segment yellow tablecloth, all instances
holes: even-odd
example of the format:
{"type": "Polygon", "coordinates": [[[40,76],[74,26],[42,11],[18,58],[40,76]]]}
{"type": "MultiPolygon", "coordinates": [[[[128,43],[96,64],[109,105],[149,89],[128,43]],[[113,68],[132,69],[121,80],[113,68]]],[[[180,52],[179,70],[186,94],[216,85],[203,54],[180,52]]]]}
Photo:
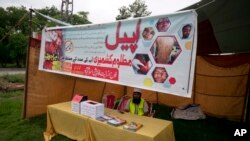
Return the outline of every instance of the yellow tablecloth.
{"type": "Polygon", "coordinates": [[[170,121],[164,120],[148,117],[143,116],[139,116],[128,113],[121,114],[115,110],[109,109],[105,109],[105,114],[114,115],[127,120],[127,122],[133,121],[135,122],[142,123],[144,126],[135,132],[124,130],[122,126],[115,127],[104,122],[99,121],[88,117],[83,115],[78,114],[71,112],[71,107],[70,102],[64,102],[66,103],[61,103],[48,106],[47,119],[47,128],[45,132],[44,131],[44,136],[46,141],[51,139],[54,135],[59,134],[66,136],[74,140],[83,141],[175,141],[173,126],[173,123],[170,121]]]}

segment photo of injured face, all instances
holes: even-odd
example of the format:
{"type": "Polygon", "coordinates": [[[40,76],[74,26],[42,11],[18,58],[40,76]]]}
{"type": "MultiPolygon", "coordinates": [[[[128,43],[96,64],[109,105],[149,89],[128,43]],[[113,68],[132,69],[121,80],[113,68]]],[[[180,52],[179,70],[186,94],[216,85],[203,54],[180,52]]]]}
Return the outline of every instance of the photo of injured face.
{"type": "Polygon", "coordinates": [[[154,80],[154,82],[161,83],[165,83],[163,82],[167,79],[168,75],[166,69],[163,67],[156,67],[153,72],[152,75],[152,76],[154,80]]]}
{"type": "Polygon", "coordinates": [[[142,33],[143,39],[146,40],[151,40],[155,34],[155,33],[152,27],[148,27],[144,28],[144,29],[142,33]]]}
{"type": "Polygon", "coordinates": [[[156,24],[156,29],[157,27],[158,32],[166,32],[170,26],[171,23],[170,22],[168,18],[166,17],[164,18],[160,18],[156,24]]]}

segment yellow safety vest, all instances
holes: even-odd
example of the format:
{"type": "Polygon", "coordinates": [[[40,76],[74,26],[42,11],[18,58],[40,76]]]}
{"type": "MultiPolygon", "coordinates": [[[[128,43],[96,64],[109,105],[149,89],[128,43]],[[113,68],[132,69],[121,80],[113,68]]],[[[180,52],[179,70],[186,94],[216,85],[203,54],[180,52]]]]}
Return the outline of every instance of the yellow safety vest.
{"type": "MultiPolygon", "coordinates": [[[[139,104],[138,111],[138,115],[142,116],[143,114],[144,116],[144,99],[141,99],[140,103],[139,104]]],[[[130,107],[130,112],[134,114],[135,114],[136,109],[136,105],[132,102],[132,98],[130,101],[129,109],[130,107]]]]}

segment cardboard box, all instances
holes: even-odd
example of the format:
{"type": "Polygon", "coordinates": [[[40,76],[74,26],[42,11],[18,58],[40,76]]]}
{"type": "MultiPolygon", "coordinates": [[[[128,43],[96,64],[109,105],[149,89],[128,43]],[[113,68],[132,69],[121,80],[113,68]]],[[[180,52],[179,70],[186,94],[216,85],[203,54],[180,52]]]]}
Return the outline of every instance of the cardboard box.
{"type": "Polygon", "coordinates": [[[80,114],[82,114],[88,116],[92,118],[96,118],[100,117],[104,115],[104,104],[97,102],[89,100],[81,102],[81,110],[80,114]]]}
{"type": "Polygon", "coordinates": [[[89,98],[86,96],[84,96],[76,94],[73,98],[71,102],[71,111],[77,113],[81,114],[80,113],[80,106],[81,102],[86,100],[89,98]]]}

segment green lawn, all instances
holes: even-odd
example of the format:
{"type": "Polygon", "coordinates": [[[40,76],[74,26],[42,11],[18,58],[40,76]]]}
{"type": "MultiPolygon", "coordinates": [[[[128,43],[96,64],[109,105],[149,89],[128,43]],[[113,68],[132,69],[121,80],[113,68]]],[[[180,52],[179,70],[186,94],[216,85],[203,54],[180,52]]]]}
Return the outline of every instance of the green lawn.
{"type": "Polygon", "coordinates": [[[178,119],[172,119],[170,115],[172,109],[166,106],[159,105],[155,105],[157,112],[155,116],[158,118],[163,119],[169,120],[173,121],[176,141],[241,141],[246,140],[242,138],[244,137],[234,137],[234,133],[236,129],[245,129],[247,128],[249,132],[250,130],[250,123],[246,124],[239,121],[231,121],[226,119],[220,118],[216,118],[209,116],[205,117],[207,118],[203,120],[197,120],[193,121],[178,119]]]}
{"type": "Polygon", "coordinates": [[[0,92],[0,140],[3,141],[42,141],[43,139],[43,135],[41,131],[43,131],[45,127],[46,116],[41,116],[25,120],[21,119],[23,101],[22,96],[23,98],[23,91],[18,91],[14,92],[0,92]]]}
{"type": "MultiPolygon", "coordinates": [[[[46,114],[28,119],[22,119],[23,95],[24,91],[17,91],[13,92],[0,92],[0,141],[44,141],[43,134],[45,130],[46,126],[46,114]]],[[[58,137],[53,138],[53,141],[71,141],[65,137],[61,136],[56,136],[58,137]]]]}
{"type": "MultiPolygon", "coordinates": [[[[23,91],[15,91],[13,92],[0,92],[0,141],[44,141],[43,134],[46,128],[46,114],[28,119],[21,119],[23,103],[23,91]]],[[[157,110],[155,117],[159,118],[173,121],[176,141],[231,141],[235,140],[239,141],[243,139],[243,137],[233,138],[233,135],[236,129],[246,128],[249,129],[249,124],[243,124],[239,122],[235,121],[230,121],[225,119],[221,119],[210,117],[208,117],[204,120],[200,120],[192,121],[172,119],[170,113],[172,109],[166,106],[159,105],[155,104],[153,108],[157,110]]],[[[71,141],[71,140],[61,135],[57,135],[59,136],[54,137],[52,141],[71,141]]],[[[248,134],[250,134],[250,130],[248,130],[248,134]]]]}

